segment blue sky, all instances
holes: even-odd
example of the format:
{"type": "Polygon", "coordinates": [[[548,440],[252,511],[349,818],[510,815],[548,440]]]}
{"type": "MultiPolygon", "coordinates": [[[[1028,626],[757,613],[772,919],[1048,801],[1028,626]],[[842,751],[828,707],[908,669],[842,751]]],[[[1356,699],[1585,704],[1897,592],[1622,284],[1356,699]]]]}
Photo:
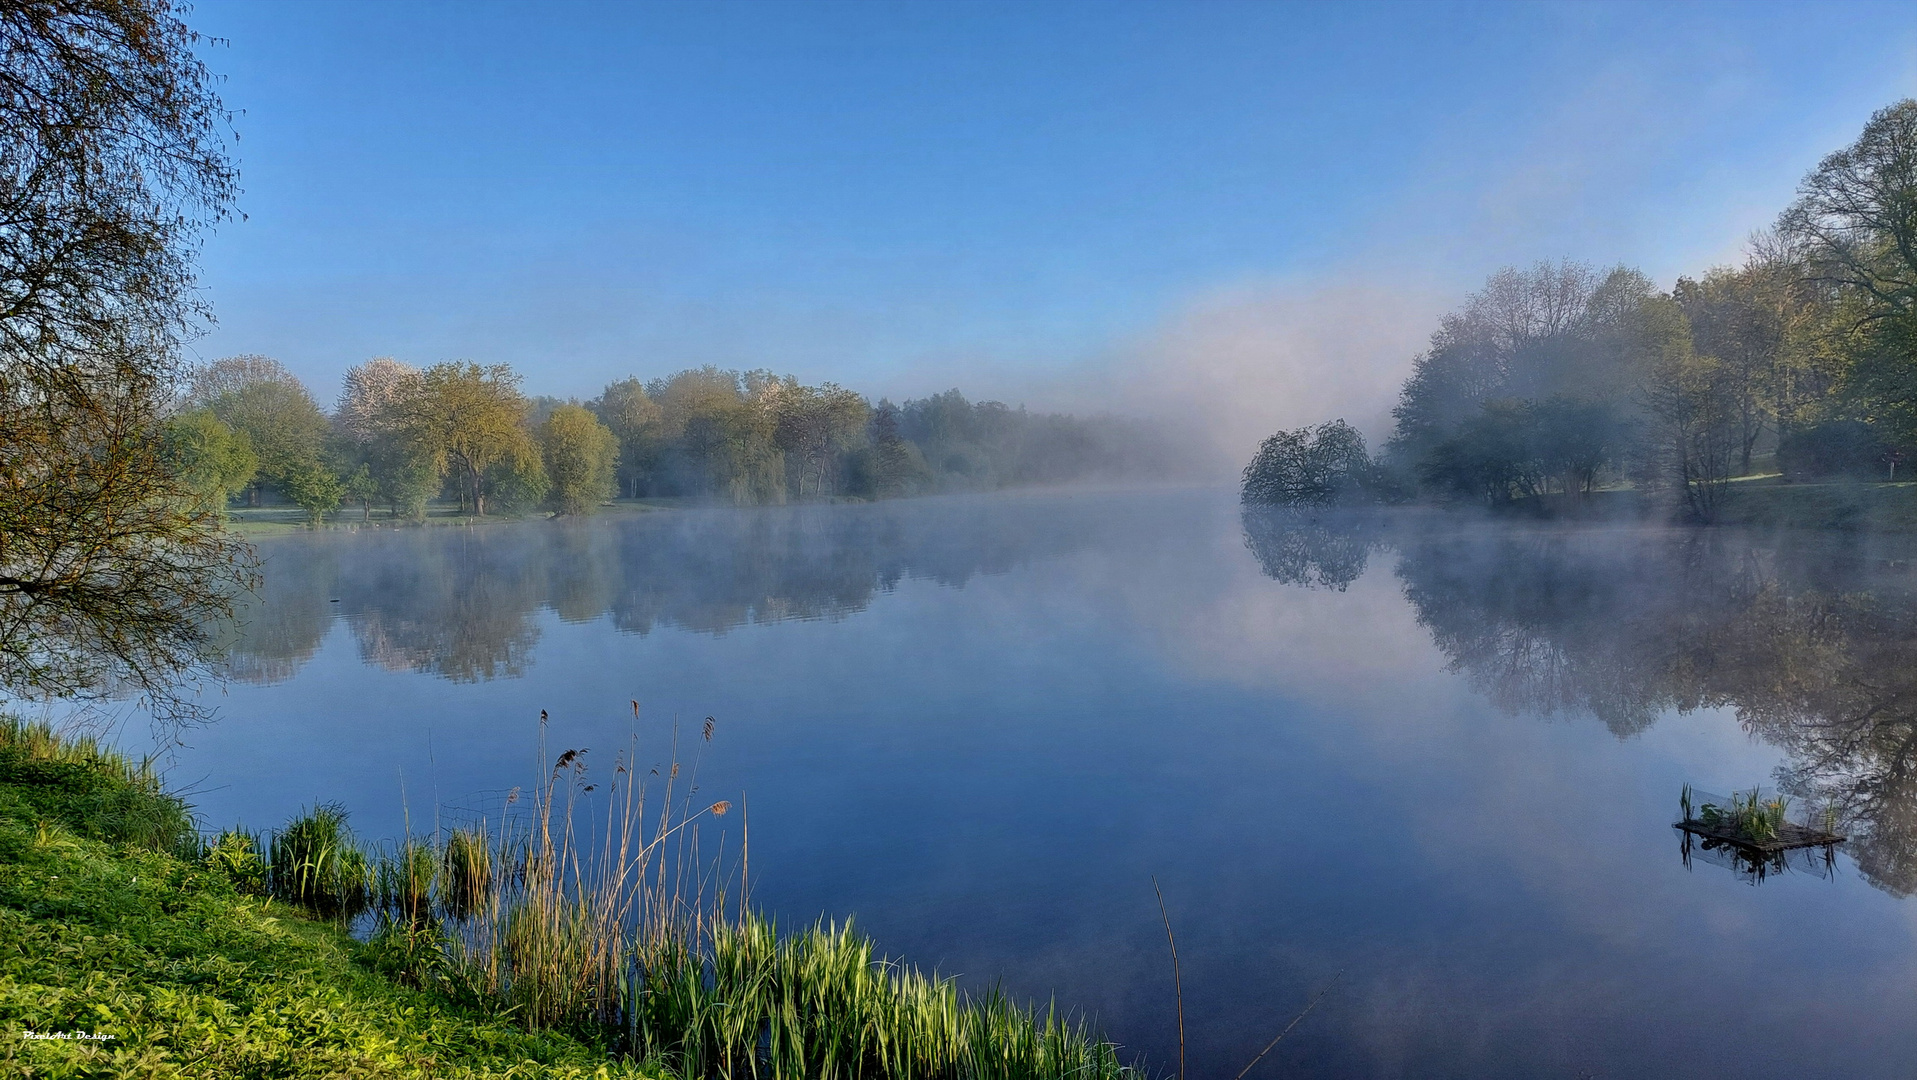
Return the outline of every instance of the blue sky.
{"type": "Polygon", "coordinates": [[[221,3],[200,2],[190,23],[229,42],[206,50],[237,118],[245,220],[225,224],[205,249],[204,282],[221,324],[194,347],[202,358],[252,351],[281,357],[329,401],[343,369],[372,355],[514,363],[533,392],[589,396],[610,378],[704,363],[777,369],[898,397],[955,386],[1042,406],[1145,408],[1170,398],[1233,412],[1245,429],[1379,407],[1438,314],[1500,265],[1563,257],[1640,266],[1662,282],[1735,257],[1743,237],[1770,221],[1817,158],[1852,138],[1873,109],[1917,92],[1917,6],[1879,5],[637,4],[221,3]]]}

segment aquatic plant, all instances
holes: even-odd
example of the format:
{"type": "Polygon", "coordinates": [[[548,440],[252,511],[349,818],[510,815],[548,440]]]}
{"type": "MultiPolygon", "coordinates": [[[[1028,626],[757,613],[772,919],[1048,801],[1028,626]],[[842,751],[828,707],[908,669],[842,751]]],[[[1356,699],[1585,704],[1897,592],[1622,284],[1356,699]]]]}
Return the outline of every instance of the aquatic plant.
{"type": "Polygon", "coordinates": [[[1680,802],[1687,822],[1694,820],[1707,827],[1725,830],[1752,841],[1763,842],[1776,839],[1786,822],[1790,800],[1783,796],[1763,797],[1761,789],[1732,793],[1727,806],[1708,800],[1697,806],[1694,818],[1692,814],[1692,790],[1687,784],[1681,793],[1680,802]]]}
{"type": "Polygon", "coordinates": [[[413,837],[400,842],[395,851],[381,856],[376,873],[379,904],[386,909],[403,913],[413,922],[419,922],[431,917],[433,898],[433,887],[438,876],[440,855],[431,843],[413,837]]]}
{"type": "Polygon", "coordinates": [[[372,904],[377,883],[374,867],[364,851],[356,844],[346,823],[347,812],[336,804],[320,804],[296,818],[271,837],[268,844],[269,890],[274,897],[305,906],[318,914],[350,920],[372,904]]]}
{"type": "Polygon", "coordinates": [[[996,990],[969,996],[952,982],[878,955],[875,944],[848,924],[819,923],[789,934],[741,901],[739,879],[719,873],[698,852],[698,825],[731,812],[730,801],[693,804],[693,778],[676,763],[641,771],[636,741],[614,760],[609,781],[590,775],[587,751],[572,748],[552,757],[540,784],[510,798],[496,819],[410,842],[382,862],[381,914],[367,945],[374,966],[413,985],[434,986],[458,999],[499,1010],[527,1028],[565,1030],[682,1077],[851,1078],[1130,1077],[1115,1048],[1057,1012],[1018,1005],[996,990]],[[424,864],[429,849],[434,875],[407,877],[406,867],[424,864]],[[431,891],[430,904],[407,892],[416,883],[431,891]],[[592,794],[604,801],[603,814],[586,812],[592,794]]]}
{"type": "Polygon", "coordinates": [[[439,899],[446,916],[456,919],[470,918],[479,911],[482,901],[492,894],[494,867],[491,848],[485,826],[482,822],[478,827],[451,829],[439,851],[439,899]]]}

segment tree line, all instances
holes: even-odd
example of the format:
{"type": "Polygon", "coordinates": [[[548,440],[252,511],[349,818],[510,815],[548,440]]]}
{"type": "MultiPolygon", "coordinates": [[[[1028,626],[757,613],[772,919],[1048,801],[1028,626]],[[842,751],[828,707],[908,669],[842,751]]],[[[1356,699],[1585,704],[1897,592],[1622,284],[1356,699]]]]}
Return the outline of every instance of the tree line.
{"type": "Polygon", "coordinates": [[[831,497],[877,498],[1150,473],[1169,459],[1155,430],[1135,420],[1032,412],[993,401],[970,402],[957,389],[896,405],[829,383],[813,387],[770,372],[697,368],[645,382],[633,377],[611,383],[588,402],[526,396],[510,366],[451,362],[418,368],[384,357],[351,368],[331,415],[284,365],[262,356],[237,356],[194,370],[166,427],[177,466],[209,509],[222,510],[236,497],[257,506],[268,491],[307,510],[314,519],[356,503],[366,518],[377,505],[395,518],[420,518],[436,496],[457,502],[461,512],[586,514],[613,497],[697,496],[746,505],[831,497]]]}
{"type": "Polygon", "coordinates": [[[0,700],[94,700],[133,692],[159,716],[188,720],[204,712],[184,687],[219,674],[222,626],[259,581],[257,556],[225,525],[230,499],[286,498],[317,518],[345,506],[415,518],[440,496],[471,513],[587,513],[611,495],[683,495],[752,503],[835,497],[869,498],[1146,474],[1170,460],[1156,431],[1134,422],[1029,412],[951,392],[896,404],[761,371],[690,370],[649,382],[624,379],[585,403],[526,397],[512,368],[452,362],[419,367],[378,359],[353,369],[330,413],[281,363],[251,355],[190,368],[182,347],[211,321],[196,281],[199,244],[234,211],[238,177],[230,152],[232,116],[198,54],[202,39],[170,0],[21,0],[0,4],[0,700]]]}
{"type": "Polygon", "coordinates": [[[1821,161],[1772,228],[1754,238],[1742,263],[1679,279],[1668,292],[1628,266],[1602,270],[1570,262],[1500,270],[1458,310],[1444,316],[1401,391],[1389,440],[1375,457],[1344,421],[1272,435],[1244,472],[1244,499],[1253,504],[1316,505],[1423,498],[1500,505],[1552,495],[1576,503],[1600,488],[1628,488],[1665,499],[1697,520],[1710,521],[1732,479],[1775,473],[1792,480],[1846,476],[1894,481],[1917,448],[1917,101],[1905,100],[1875,113],[1855,143],[1821,161]]]}

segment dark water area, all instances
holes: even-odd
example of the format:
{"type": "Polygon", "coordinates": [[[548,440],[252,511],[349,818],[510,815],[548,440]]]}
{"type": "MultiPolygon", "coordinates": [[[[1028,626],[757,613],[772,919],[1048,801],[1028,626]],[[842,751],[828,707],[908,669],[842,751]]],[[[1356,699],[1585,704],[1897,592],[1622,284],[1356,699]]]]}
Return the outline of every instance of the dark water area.
{"type": "Polygon", "coordinates": [[[1168,1070],[1178,1054],[1172,975],[1153,877],[1178,932],[1191,1077],[1234,1076],[1322,988],[1330,993],[1251,1077],[1909,1077],[1917,1047],[1917,577],[1908,540],[1465,522],[1442,514],[1327,521],[1241,514],[1228,492],[1185,491],[947,498],[864,505],[672,512],[557,523],[304,536],[264,541],[266,587],[241,628],[217,724],[189,733],[170,770],[212,823],[270,827],[317,799],[345,802],[364,837],[429,826],[433,806],[476,806],[542,774],[534,747],[542,708],[553,747],[589,747],[603,769],[637,726],[645,755],[664,760],[675,718],[697,754],[701,794],[748,803],[755,900],[786,921],[852,917],[891,955],[1084,1013],[1149,1064],[1168,1070]],[[1839,808],[1850,839],[1832,861],[1763,875],[1682,854],[1674,822],[1683,784],[1721,792],[1761,785],[1839,808]]]}

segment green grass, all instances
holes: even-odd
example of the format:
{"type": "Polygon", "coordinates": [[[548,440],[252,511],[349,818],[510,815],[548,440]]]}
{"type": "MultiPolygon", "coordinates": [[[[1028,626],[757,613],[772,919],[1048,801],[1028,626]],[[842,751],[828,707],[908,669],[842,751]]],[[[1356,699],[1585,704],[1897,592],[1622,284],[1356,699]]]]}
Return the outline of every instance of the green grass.
{"type": "Polygon", "coordinates": [[[1857,481],[1785,482],[1781,477],[1769,476],[1733,483],[1726,491],[1719,513],[1720,524],[1848,531],[1917,532],[1917,483],[1882,483],[1857,481]]]}
{"type": "MultiPolygon", "coordinates": [[[[530,520],[544,520],[548,515],[543,511],[534,511],[519,515],[494,513],[483,517],[460,512],[457,503],[435,502],[428,505],[425,519],[394,518],[387,509],[375,506],[369,518],[364,517],[360,506],[346,506],[326,515],[321,531],[434,527],[466,527],[530,520]]],[[[227,527],[243,536],[264,537],[313,531],[306,511],[294,506],[276,504],[262,507],[237,507],[229,509],[227,527]]],[[[699,500],[680,498],[657,498],[635,499],[620,498],[601,505],[595,513],[601,516],[618,516],[700,505],[699,500]]]]}
{"type": "Polygon", "coordinates": [[[318,805],[265,838],[231,830],[205,841],[183,803],[164,792],[148,766],[40,728],[0,723],[0,1075],[30,1077],[522,1077],[777,1078],[784,1080],[1133,1080],[1113,1046],[1051,1009],[1039,1012],[994,992],[976,996],[880,955],[847,924],[782,934],[770,920],[709,893],[696,859],[698,821],[727,813],[725,802],[695,810],[672,793],[678,767],[666,770],[651,798],[628,753],[605,794],[608,815],[590,840],[575,831],[571,807],[583,788],[577,752],[563,753],[516,817],[372,848],[355,839],[339,806],[318,805]],[[347,935],[347,920],[370,911],[377,926],[364,944],[347,935]],[[112,1039],[25,1040],[23,1032],[89,1032],[112,1039]]]}
{"type": "Polygon", "coordinates": [[[603,1047],[558,1033],[529,1031],[509,1019],[404,986],[376,972],[374,959],[336,924],[242,892],[220,863],[196,852],[177,827],[188,819],[185,807],[161,793],[149,770],[89,747],[74,747],[17,725],[0,726],[0,1076],[43,1077],[367,1078],[650,1077],[657,1072],[612,1061],[603,1047]],[[26,1031],[112,1034],[111,1041],[26,1040],[26,1031]]]}

